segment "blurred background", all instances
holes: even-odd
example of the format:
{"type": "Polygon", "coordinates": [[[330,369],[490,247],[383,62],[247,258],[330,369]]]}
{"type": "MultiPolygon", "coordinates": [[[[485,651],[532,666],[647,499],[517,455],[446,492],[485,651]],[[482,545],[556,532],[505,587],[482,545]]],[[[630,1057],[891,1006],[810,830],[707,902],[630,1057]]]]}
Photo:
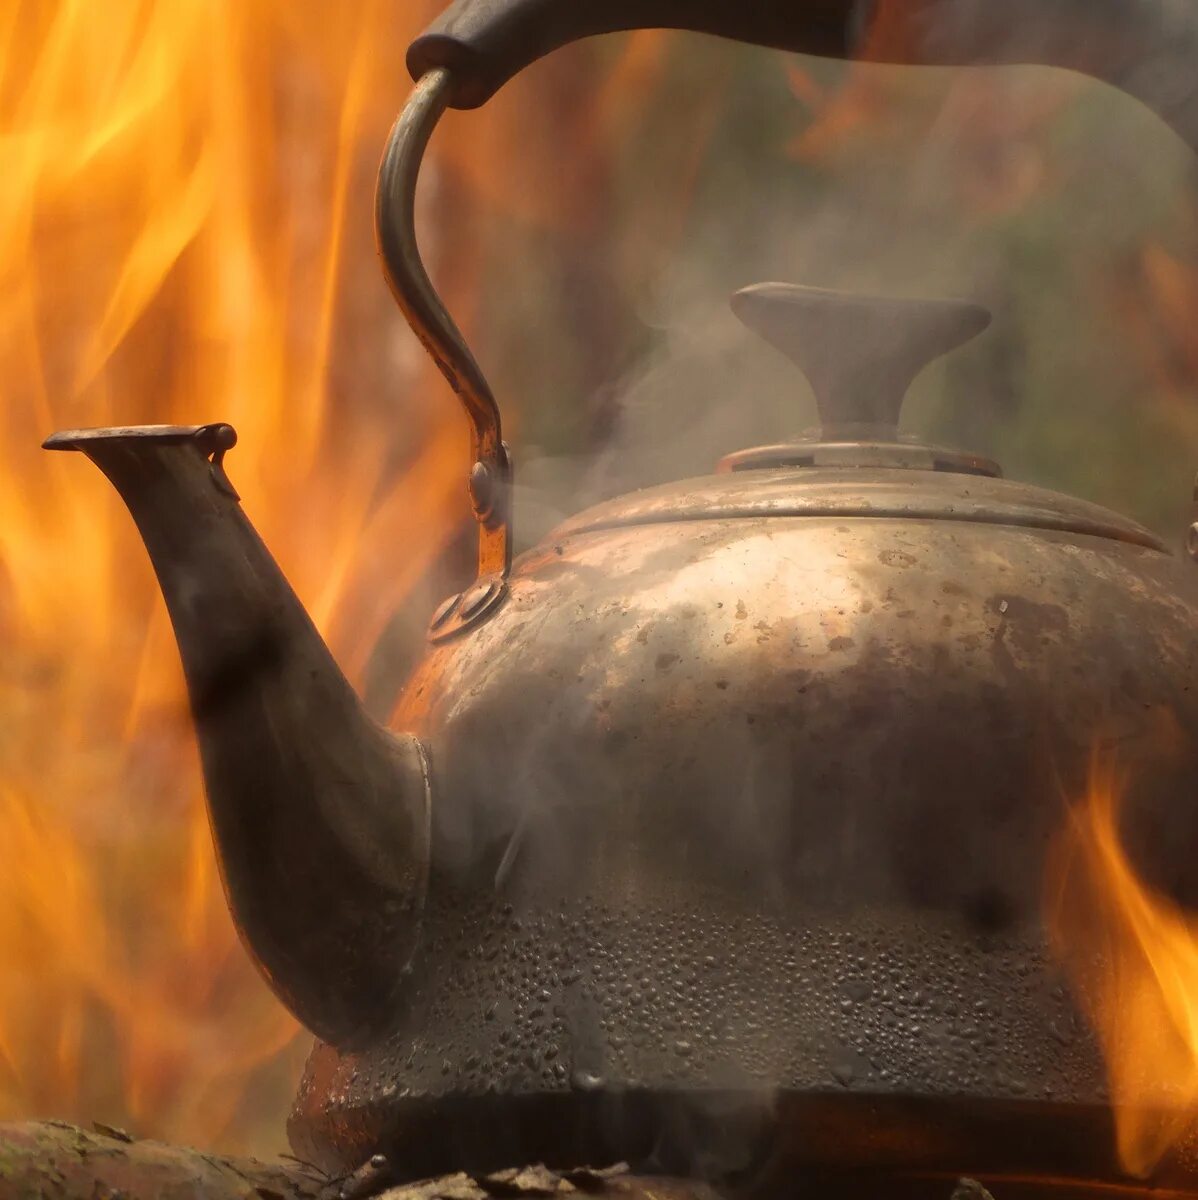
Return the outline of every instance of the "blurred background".
{"type": "MultiPolygon", "coordinates": [[[[284,1117],[309,1041],[273,1000],[236,943],[211,853],[174,642],[139,539],[107,483],[79,456],[43,454],[38,443],[58,427],[230,420],[242,437],[227,464],[247,509],[374,712],[385,717],[421,644],[428,612],[470,573],[466,422],[393,308],[374,258],[371,189],[385,135],[408,90],[403,50],[440,5],[433,0],[9,0],[0,13],[0,935],[0,1119],[55,1116],[228,1151],[282,1151],[284,1117]]],[[[760,279],[981,299],[996,311],[991,331],[916,382],[903,427],[1000,458],[1010,476],[1065,489],[1132,514],[1176,544],[1186,529],[1198,456],[1195,165],[1188,150],[1149,112],[1109,87],[1050,69],[915,72],[820,62],[685,35],[644,33],[581,44],[535,66],[479,113],[451,114],[437,135],[420,205],[430,269],[492,378],[516,453],[518,544],[525,547],[564,514],[620,490],[708,470],[721,453],[803,430],[815,413],[802,378],[728,315],[727,293],[760,279]]]]}

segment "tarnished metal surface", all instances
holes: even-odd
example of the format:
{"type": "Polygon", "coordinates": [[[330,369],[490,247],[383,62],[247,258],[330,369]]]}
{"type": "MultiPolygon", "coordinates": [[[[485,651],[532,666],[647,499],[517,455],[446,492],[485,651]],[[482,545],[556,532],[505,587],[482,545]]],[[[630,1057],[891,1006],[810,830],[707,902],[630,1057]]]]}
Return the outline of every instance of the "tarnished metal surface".
{"type": "Polygon", "coordinates": [[[129,508],[152,560],[177,637],[198,737],[210,818],[227,898],[241,937],[280,1001],[308,1027],[343,1044],[356,1044],[389,1024],[402,984],[402,973],[418,941],[429,857],[429,764],[419,741],[409,733],[393,735],[370,720],[285,578],[246,518],[220,464],[223,454],[237,440],[231,425],[70,430],[47,439],[48,448],[81,450],[105,473],[129,508]]]}
{"type": "MultiPolygon", "coordinates": [[[[391,1035],[361,1055],[318,1049],[292,1119],[296,1146],[327,1163],[377,1138],[403,1154],[456,1137],[437,1122],[491,1095],[570,1112],[591,1093],[604,1094],[611,1121],[625,1103],[647,1137],[657,1109],[628,1096],[739,1097],[754,1111],[781,1095],[842,1094],[1101,1104],[1102,1063],[1046,953],[1040,920],[1045,850],[1063,820],[1065,798],[1081,795],[1094,738],[1117,738],[1136,782],[1127,800],[1127,837],[1148,879],[1175,897],[1198,902],[1190,850],[1198,833],[1198,806],[1176,804],[1197,775],[1198,574],[1132,523],[1088,505],[1000,480],[898,472],[714,476],[584,513],[515,565],[507,604],[484,625],[432,651],[409,685],[394,723],[428,742],[434,771],[434,866],[426,928],[391,1035]],[[1184,734],[1177,758],[1138,761],[1165,710],[1184,734]]],[[[885,1128],[874,1129],[880,1160],[890,1153],[885,1128]]]]}
{"type": "MultiPolygon", "coordinates": [[[[556,532],[556,540],[586,531],[670,522],[799,517],[940,520],[1035,528],[1103,537],[1163,550],[1162,541],[1138,523],[1095,504],[1024,483],[952,473],[911,469],[862,469],[840,470],[814,468],[736,472],[691,479],[633,492],[587,510],[565,521],[556,532]]],[[[876,534],[884,537],[885,525],[876,534]]]]}

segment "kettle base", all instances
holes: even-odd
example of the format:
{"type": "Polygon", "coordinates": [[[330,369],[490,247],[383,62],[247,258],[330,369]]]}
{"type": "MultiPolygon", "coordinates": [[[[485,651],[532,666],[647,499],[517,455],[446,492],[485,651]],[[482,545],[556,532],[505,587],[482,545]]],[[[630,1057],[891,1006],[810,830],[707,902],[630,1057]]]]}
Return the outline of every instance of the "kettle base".
{"type": "Polygon", "coordinates": [[[623,1161],[639,1172],[709,1179],[753,1195],[794,1187],[799,1180],[834,1182],[834,1195],[885,1195],[888,1200],[946,1197],[952,1181],[962,1176],[1002,1182],[1002,1200],[1112,1191],[1198,1193],[1198,1160],[1193,1147],[1180,1147],[1149,1181],[1131,1179],[1118,1168],[1110,1110],[1103,1106],[1055,1102],[833,1093],[661,1092],[625,1091],[446,1097],[341,1113],[336,1128],[316,1128],[293,1116],[290,1131],[295,1153],[331,1171],[344,1170],[350,1146],[363,1162],[373,1153],[387,1153],[399,1177],[410,1180],[456,1171],[479,1174],[533,1161],[562,1169],[623,1161]]]}

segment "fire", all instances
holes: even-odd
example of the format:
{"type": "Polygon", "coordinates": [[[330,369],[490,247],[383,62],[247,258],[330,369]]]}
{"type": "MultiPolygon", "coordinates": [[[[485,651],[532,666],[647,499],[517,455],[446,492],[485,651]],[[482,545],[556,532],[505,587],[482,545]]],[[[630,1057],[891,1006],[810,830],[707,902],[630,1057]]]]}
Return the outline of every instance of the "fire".
{"type": "MultiPolygon", "coordinates": [[[[230,421],[241,437],[227,464],[242,501],[351,678],[363,686],[386,630],[418,586],[409,621],[421,625],[444,591],[429,591],[428,573],[455,533],[467,526],[465,421],[393,307],[374,256],[372,192],[380,151],[408,89],[402,56],[409,41],[441,7],[439,0],[366,0],[343,6],[312,0],[15,0],[0,19],[0,376],[5,382],[0,431],[0,839],[0,1118],[94,1118],[151,1136],[232,1151],[280,1149],[284,1115],[309,1043],[268,992],[237,943],[219,888],[174,640],[139,538],[108,484],[80,459],[38,449],[48,432],[73,426],[230,421]]],[[[484,293],[486,234],[497,217],[531,232],[593,236],[602,223],[611,161],[637,122],[664,61],[655,35],[637,35],[613,58],[578,47],[477,113],[446,120],[427,164],[425,254],[450,308],[468,330],[484,293]],[[575,102],[544,103],[545,82],[575,102]]],[[[385,714],[395,697],[379,693],[372,701],[385,714]]]]}
{"type": "MultiPolygon", "coordinates": [[[[463,517],[464,425],[395,315],[375,263],[371,225],[373,175],[388,126],[405,96],[402,49],[436,6],[377,0],[343,6],[263,0],[17,0],[0,20],[0,376],[4,381],[0,459],[0,839],[0,1117],[97,1118],[144,1134],[239,1150],[281,1146],[282,1116],[308,1041],[272,998],[237,944],[216,877],[175,647],[156,587],[131,523],[101,477],[78,458],[41,453],[40,439],[58,427],[230,420],[242,437],[228,464],[247,508],[349,673],[359,681],[387,623],[463,517]]],[[[457,272],[458,299],[474,286],[468,270],[457,272]]]]}
{"type": "Polygon", "coordinates": [[[1106,1064],[1120,1160],[1128,1172],[1144,1177],[1192,1127],[1198,1111],[1198,918],[1146,884],[1129,859],[1119,828],[1120,799],[1128,782],[1110,752],[1095,751],[1087,796],[1069,812],[1069,820],[1050,860],[1048,924],[1054,951],[1075,980],[1077,995],[1098,1038],[1106,1064]]]}
{"type": "MultiPolygon", "coordinates": [[[[110,487],[78,457],[40,452],[46,433],[73,426],[230,420],[241,434],[228,466],[246,507],[353,680],[361,683],[388,624],[464,518],[465,424],[392,309],[373,255],[371,192],[379,151],[406,90],[402,50],[440,0],[290,0],[14,0],[0,18],[0,380],[0,640],[0,1117],[95,1118],[149,1135],[230,1150],[275,1149],[307,1040],[272,998],[237,944],[217,881],[174,642],[142,547],[110,487]]],[[[556,105],[519,83],[481,112],[448,120],[435,140],[428,191],[443,207],[428,233],[432,273],[466,327],[482,302],[486,229],[466,217],[505,212],[523,232],[550,229],[597,246],[614,209],[617,155],[668,78],[665,38],[640,33],[590,71],[581,57],[555,56],[536,70],[560,88],[556,105]]],[[[1062,842],[1051,926],[1061,955],[1078,974],[1110,1062],[1122,1159],[1131,1171],[1147,1171],[1188,1124],[1187,1106],[1198,1094],[1198,926],[1135,876],[1118,839],[1118,778],[1101,768],[1062,842]],[[1076,931],[1099,920],[1110,952],[1079,959],[1076,931]]],[[[855,73],[838,95],[794,68],[791,87],[814,117],[790,151],[814,161],[856,137],[886,135],[892,74],[855,73]]],[[[685,114],[695,149],[661,186],[657,220],[643,212],[620,275],[650,274],[682,232],[698,159],[720,112],[727,79],[705,79],[701,110],[685,114]]],[[[984,197],[961,205],[1001,217],[1041,190],[1043,165],[992,150],[1011,135],[1006,105],[985,102],[982,84],[957,85],[956,119],[983,127],[984,197]]],[[[1143,283],[1180,341],[1194,281],[1162,253],[1143,260],[1143,283]]],[[[1069,82],[1050,85],[1025,122],[1037,126],[1074,94],[1069,82]]],[[[604,351],[601,322],[587,321],[587,341],[604,351]]]]}

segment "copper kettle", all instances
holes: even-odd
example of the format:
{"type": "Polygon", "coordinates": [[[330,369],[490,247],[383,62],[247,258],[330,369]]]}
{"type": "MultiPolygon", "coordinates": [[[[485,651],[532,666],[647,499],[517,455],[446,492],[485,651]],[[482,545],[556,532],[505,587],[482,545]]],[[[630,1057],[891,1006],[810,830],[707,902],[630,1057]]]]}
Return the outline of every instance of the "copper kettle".
{"type": "MultiPolygon", "coordinates": [[[[581,36],[647,24],[691,29],[810,53],[853,56],[883,19],[895,59],[912,62],[1040,61],[1079,68],[1133,88],[1193,140],[1193,112],[1126,67],[1155,46],[1178,52],[1166,19],[1108,3],[1003,4],[997,41],[993,8],[950,0],[871,5],[836,0],[460,0],[409,51],[417,87],[382,161],[377,211],[380,249],[394,294],[466,409],[473,435],[469,490],[479,530],[479,576],[432,616],[427,655],[406,686],[395,733],[372,724],[241,509],[223,462],[236,437],[227,424],[56,433],[46,446],[83,450],[121,491],[152,557],[182,651],[227,897],[246,945],[282,1002],[319,1037],[290,1127],[297,1151],[333,1169],[389,1149],[408,1172],[587,1156],[741,1166],[768,1145],[808,1159],[971,1168],[1017,1144],[1023,1165],[1060,1173],[1115,1171],[1101,1139],[1027,1140],[1026,1123],[1060,1107],[1102,1118],[1105,1090],[1101,1060],[1045,950],[1039,910],[1044,850],[1100,724],[1133,745],[1165,707],[1189,740],[1198,732],[1198,571],[1139,524],[1089,503],[1005,479],[994,462],[897,434],[902,393],[924,364],[983,330],[988,314],[968,301],[884,300],[767,283],[737,294],[736,314],[808,374],[824,427],[811,439],[731,454],[714,474],[632,493],[572,517],[543,544],[511,562],[511,464],[491,390],[425,276],[414,238],[413,201],[420,158],[444,109],[478,105],[534,57],[581,36]],[[1037,45],[1004,35],[1034,9],[1037,45]]],[[[1156,884],[1180,897],[1192,892],[1198,809],[1178,802],[1198,775],[1198,749],[1142,774],[1128,810],[1129,834],[1156,884]]]]}

